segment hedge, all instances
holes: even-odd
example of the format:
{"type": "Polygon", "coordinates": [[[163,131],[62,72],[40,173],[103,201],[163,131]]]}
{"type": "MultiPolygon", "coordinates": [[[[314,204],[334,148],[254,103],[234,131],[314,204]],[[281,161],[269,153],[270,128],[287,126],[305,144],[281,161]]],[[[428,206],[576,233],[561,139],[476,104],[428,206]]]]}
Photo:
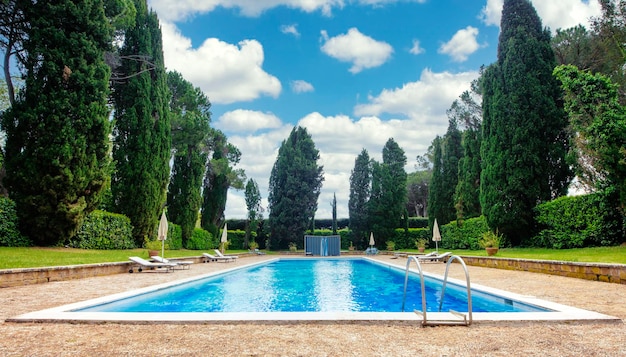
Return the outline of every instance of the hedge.
{"type": "Polygon", "coordinates": [[[193,232],[191,237],[187,240],[186,245],[186,249],[195,250],[207,250],[215,248],[217,246],[217,242],[214,240],[213,235],[209,232],[201,228],[195,228],[193,232]]]}
{"type": "Polygon", "coordinates": [[[457,220],[440,227],[442,238],[441,242],[439,242],[439,246],[444,249],[462,249],[479,250],[481,248],[478,242],[484,232],[490,231],[484,216],[467,219],[458,224],[457,220]]]}
{"type": "Polygon", "coordinates": [[[605,194],[601,192],[586,195],[563,197],[536,206],[536,218],[541,230],[539,234],[532,239],[531,245],[541,247],[560,249],[596,246],[608,246],[618,244],[623,238],[622,218],[616,208],[611,207],[605,194]]]}
{"type": "Polygon", "coordinates": [[[87,215],[76,235],[64,243],[68,246],[73,248],[110,250],[115,249],[131,249],[136,247],[132,236],[132,226],[128,217],[122,215],[99,210],[96,210],[87,215]]]}
{"type": "Polygon", "coordinates": [[[17,247],[22,247],[31,246],[32,242],[26,237],[21,234],[18,229],[18,219],[15,207],[15,202],[8,198],[0,196],[0,246],[17,247]]]}

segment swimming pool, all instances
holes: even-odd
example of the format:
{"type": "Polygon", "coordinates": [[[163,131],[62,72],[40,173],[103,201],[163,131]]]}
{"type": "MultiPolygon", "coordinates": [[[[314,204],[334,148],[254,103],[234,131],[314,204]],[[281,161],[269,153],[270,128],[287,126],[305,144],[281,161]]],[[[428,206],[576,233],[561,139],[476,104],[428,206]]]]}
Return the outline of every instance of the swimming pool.
{"type": "MultiPolygon", "coordinates": [[[[76,310],[89,312],[325,312],[402,312],[405,272],[372,261],[356,258],[329,258],[325,259],[281,259],[215,276],[208,277],[148,293],[76,310]]],[[[550,310],[476,290],[472,295],[473,312],[545,312],[550,310]]],[[[440,311],[454,310],[467,313],[467,289],[455,284],[448,284],[440,311]]],[[[419,275],[410,273],[407,288],[405,311],[422,310],[419,275]]],[[[432,277],[425,277],[427,312],[438,312],[441,299],[442,282],[432,277]]]]}
{"type": "MultiPolygon", "coordinates": [[[[184,311],[164,312],[124,312],[86,311],[96,306],[104,306],[110,303],[135,299],[139,296],[148,296],[171,288],[175,290],[186,284],[201,284],[202,280],[210,281],[233,278],[245,270],[251,272],[270,268],[275,261],[290,261],[295,259],[289,258],[273,258],[268,257],[266,261],[226,269],[222,271],[112,295],[25,314],[7,319],[8,322],[44,322],[101,323],[105,322],[128,323],[196,323],[249,322],[303,322],[344,321],[419,322],[421,317],[412,312],[412,308],[406,308],[406,312],[370,310],[360,310],[334,308],[320,311],[264,311],[254,308],[231,312],[188,312],[184,311]]],[[[493,295],[505,301],[505,305],[531,306],[538,307],[546,312],[477,312],[474,305],[473,323],[487,322],[491,323],[517,321],[622,321],[614,317],[538,299],[534,297],[516,294],[472,283],[472,296],[482,294],[493,295]]],[[[400,274],[403,280],[404,267],[371,258],[364,257],[356,260],[376,265],[394,275],[400,274]]],[[[445,305],[441,312],[428,312],[429,320],[455,320],[459,319],[446,311],[445,305]]],[[[451,286],[464,287],[464,282],[449,278],[445,299],[447,301],[451,286]]],[[[298,258],[311,261],[354,260],[355,258],[341,257],[337,258],[298,258]]],[[[416,304],[421,299],[409,291],[406,303],[416,304]]],[[[442,277],[425,273],[426,278],[433,279],[434,284],[442,284],[442,277]]],[[[241,289],[227,288],[229,298],[240,294],[241,289]]],[[[335,289],[334,295],[348,294],[345,288],[335,289]]],[[[370,276],[368,280],[388,281],[378,276],[370,276]]],[[[409,283],[410,288],[418,288],[419,283],[409,283]]],[[[429,303],[427,311],[439,307],[429,303]]],[[[330,279],[325,281],[332,286],[337,280],[330,279]]],[[[262,285],[278,283],[265,280],[262,285]]],[[[466,289],[461,288],[459,294],[466,289]]]]}

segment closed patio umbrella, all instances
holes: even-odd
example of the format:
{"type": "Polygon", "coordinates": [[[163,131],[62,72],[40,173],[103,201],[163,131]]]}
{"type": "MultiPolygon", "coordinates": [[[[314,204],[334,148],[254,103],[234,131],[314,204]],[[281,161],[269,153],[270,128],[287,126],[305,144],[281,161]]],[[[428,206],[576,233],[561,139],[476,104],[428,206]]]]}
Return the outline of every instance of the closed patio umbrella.
{"type": "Polygon", "coordinates": [[[162,252],[161,257],[164,257],[164,242],[167,238],[168,228],[168,222],[165,213],[165,211],[163,211],[160,221],[158,229],[158,238],[162,243],[162,252]]]}
{"type": "Polygon", "coordinates": [[[433,233],[432,240],[435,241],[436,245],[436,251],[438,255],[438,242],[441,241],[441,236],[439,228],[437,223],[437,219],[435,217],[433,228],[433,233]]]}
{"type": "Polygon", "coordinates": [[[225,253],[224,243],[228,242],[227,241],[227,224],[225,223],[221,237],[222,249],[222,253],[225,253]]]}
{"type": "Polygon", "coordinates": [[[371,232],[369,242],[370,248],[370,252],[371,254],[373,250],[373,246],[375,245],[374,237],[373,236],[373,232],[371,232]]]}

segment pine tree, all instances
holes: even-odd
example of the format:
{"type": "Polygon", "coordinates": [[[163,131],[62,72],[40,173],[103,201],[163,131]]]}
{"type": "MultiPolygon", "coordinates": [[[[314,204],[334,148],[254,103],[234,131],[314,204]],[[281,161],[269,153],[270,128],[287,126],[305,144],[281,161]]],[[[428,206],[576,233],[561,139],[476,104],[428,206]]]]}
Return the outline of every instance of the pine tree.
{"type": "Polygon", "coordinates": [[[366,149],[363,149],[361,153],[356,157],[354,168],[351,173],[350,180],[350,193],[348,205],[349,211],[349,223],[353,236],[353,244],[360,249],[365,247],[367,244],[366,240],[369,232],[367,213],[367,205],[370,195],[372,175],[372,166],[369,155],[366,149]]]}
{"type": "Polygon", "coordinates": [[[186,242],[193,235],[202,201],[201,190],[207,156],[204,145],[209,132],[210,112],[210,103],[208,99],[199,88],[194,88],[192,84],[184,79],[180,73],[174,72],[168,72],[168,85],[172,95],[170,103],[172,136],[172,147],[175,153],[170,184],[168,190],[168,217],[170,221],[181,226],[183,247],[186,247],[186,242]]]}
{"type": "Polygon", "coordinates": [[[148,10],[146,0],[134,0],[137,13],[134,26],[125,31],[124,44],[120,50],[121,64],[118,70],[126,80],[117,82],[114,87],[113,98],[115,109],[115,121],[113,155],[116,165],[116,171],[112,178],[111,188],[116,211],[129,217],[133,226],[133,235],[137,246],[142,246],[147,238],[155,237],[158,218],[166,198],[166,193],[170,172],[169,166],[171,139],[171,130],[169,118],[167,76],[164,68],[161,31],[156,13],[148,10]]]}
{"type": "Polygon", "coordinates": [[[323,167],[316,165],[320,155],[311,137],[305,128],[295,127],[291,132],[289,137],[282,143],[270,176],[268,201],[270,210],[269,221],[271,231],[270,240],[270,249],[286,249],[290,243],[296,243],[301,242],[308,226],[317,209],[318,199],[323,180],[323,167]]]}
{"type": "Polygon", "coordinates": [[[22,232],[39,245],[56,245],[72,237],[86,215],[98,205],[103,187],[107,184],[110,172],[109,139],[110,130],[107,105],[109,69],[103,61],[103,53],[109,46],[113,33],[106,19],[102,0],[70,1],[53,1],[21,2],[25,21],[30,24],[24,46],[27,54],[25,88],[13,106],[3,117],[3,128],[6,132],[6,177],[4,181],[17,207],[22,232]]]}
{"type": "Polygon", "coordinates": [[[227,201],[227,194],[230,187],[238,189],[244,189],[245,175],[243,170],[234,168],[240,160],[241,154],[238,148],[227,142],[226,136],[219,130],[213,129],[211,132],[209,142],[206,146],[213,151],[212,158],[207,163],[203,185],[203,199],[201,217],[201,226],[215,236],[218,236],[218,229],[222,226],[225,221],[224,213],[227,201]]]}
{"type": "Polygon", "coordinates": [[[483,104],[483,139],[481,147],[482,164],[481,191],[481,206],[491,229],[497,229],[508,237],[513,245],[519,244],[533,232],[534,223],[533,208],[538,204],[565,194],[571,177],[566,155],[568,150],[568,142],[566,132],[567,120],[560,101],[562,93],[552,72],[556,64],[554,53],[550,46],[550,32],[542,29],[541,21],[529,0],[505,0],[503,10],[497,62],[489,66],[485,72],[483,104]]]}

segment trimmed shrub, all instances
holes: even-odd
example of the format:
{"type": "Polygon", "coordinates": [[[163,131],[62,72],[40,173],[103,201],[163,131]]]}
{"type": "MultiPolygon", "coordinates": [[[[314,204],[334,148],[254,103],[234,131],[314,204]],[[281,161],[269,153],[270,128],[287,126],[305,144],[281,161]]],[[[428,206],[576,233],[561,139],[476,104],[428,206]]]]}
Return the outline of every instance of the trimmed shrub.
{"type": "Polygon", "coordinates": [[[429,224],[428,218],[426,217],[409,217],[408,221],[409,225],[409,228],[428,228],[429,224]]]}
{"type": "Polygon", "coordinates": [[[408,249],[416,249],[415,242],[420,239],[426,239],[430,241],[430,234],[428,228],[409,228],[407,232],[403,229],[395,229],[395,237],[391,239],[395,242],[395,246],[397,250],[408,249]]]}
{"type": "Polygon", "coordinates": [[[31,246],[32,242],[26,237],[21,234],[18,229],[18,219],[15,207],[15,202],[8,198],[0,196],[0,246],[17,247],[22,247],[31,246]]]}
{"type": "Polygon", "coordinates": [[[446,249],[464,249],[477,250],[481,249],[479,242],[483,234],[490,230],[483,215],[479,217],[471,218],[464,220],[461,225],[454,221],[440,227],[442,238],[441,242],[439,242],[439,247],[446,249]]]}
{"type": "Polygon", "coordinates": [[[199,228],[195,228],[193,232],[191,237],[187,240],[187,244],[186,248],[192,250],[206,250],[214,248],[217,246],[217,243],[215,242],[211,233],[203,229],[199,228]]]}
{"type": "Polygon", "coordinates": [[[594,193],[586,195],[569,197],[561,197],[549,202],[541,204],[536,207],[536,219],[541,229],[540,233],[530,241],[533,246],[561,249],[595,246],[608,246],[618,244],[621,236],[621,221],[618,211],[607,202],[607,196],[602,193],[594,193]]]}
{"type": "Polygon", "coordinates": [[[76,235],[64,244],[73,248],[110,250],[115,249],[131,249],[136,247],[132,236],[132,226],[129,218],[123,215],[97,210],[87,215],[76,235]]]}
{"type": "Polygon", "coordinates": [[[177,224],[171,223],[173,222],[168,222],[168,234],[166,242],[168,249],[173,250],[178,250],[183,248],[182,241],[182,228],[177,224]]]}

